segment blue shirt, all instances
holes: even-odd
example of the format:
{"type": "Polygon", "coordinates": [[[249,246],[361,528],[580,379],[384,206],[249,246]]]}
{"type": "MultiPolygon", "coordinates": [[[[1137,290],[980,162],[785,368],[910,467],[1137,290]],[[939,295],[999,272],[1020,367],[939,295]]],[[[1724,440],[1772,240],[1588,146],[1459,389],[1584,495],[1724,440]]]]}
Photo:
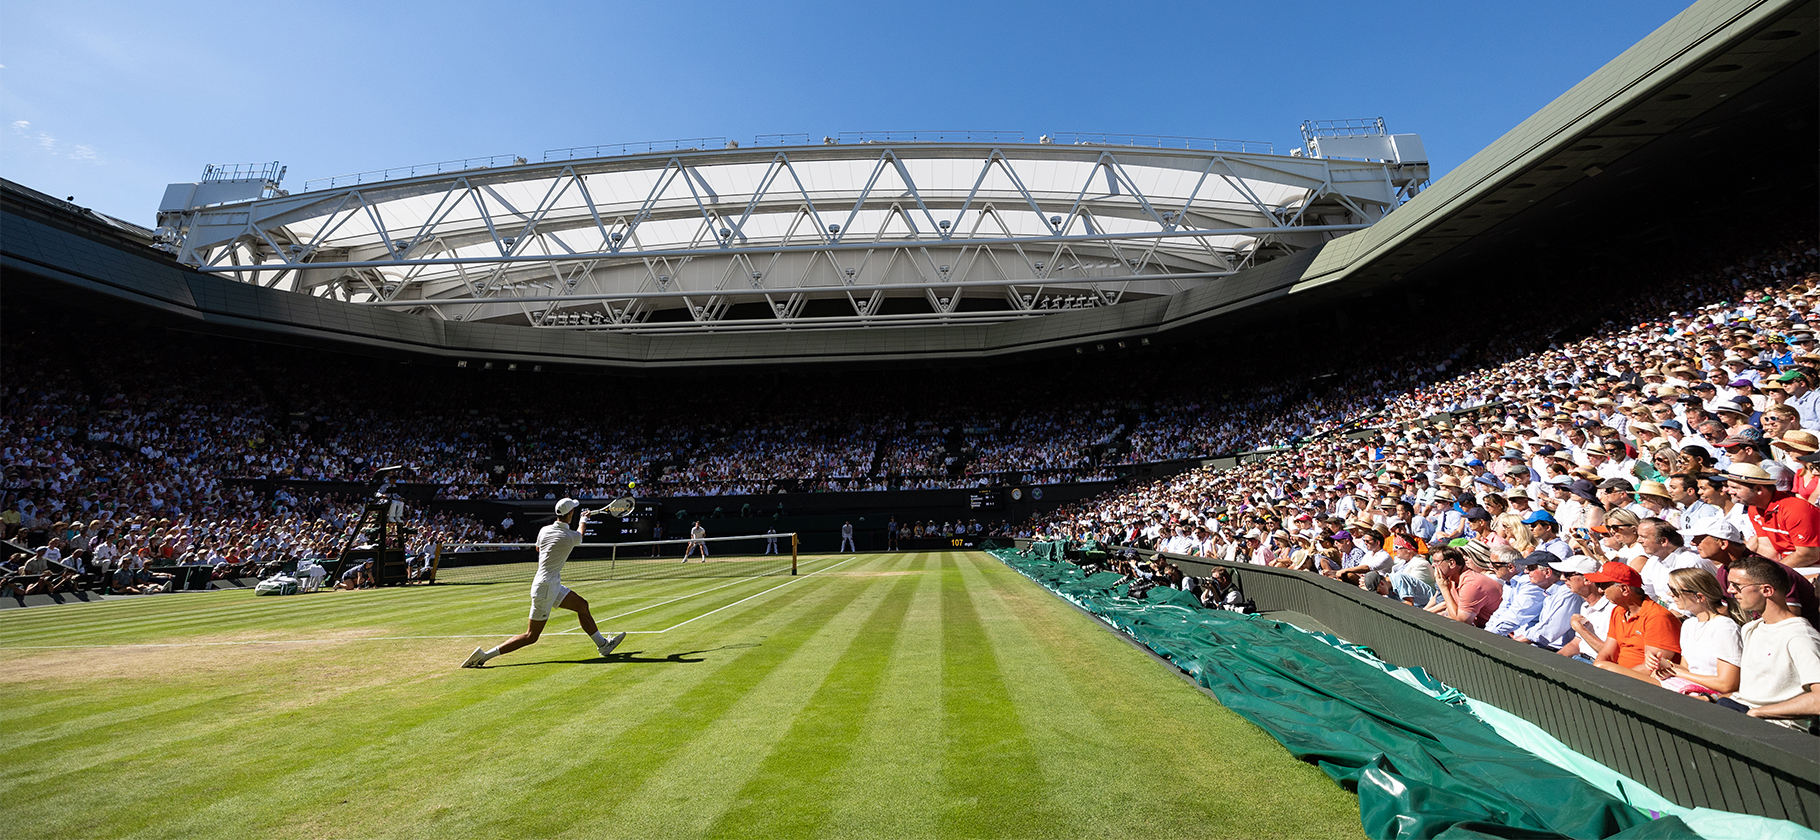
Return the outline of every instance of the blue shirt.
{"type": "Polygon", "coordinates": [[[1522,636],[1535,645],[1550,650],[1558,650],[1575,636],[1570,620],[1585,604],[1584,600],[1560,581],[1545,591],[1543,606],[1536,619],[1514,631],[1512,635],[1522,636]]]}
{"type": "Polygon", "coordinates": [[[1536,620],[1542,611],[1546,596],[1546,592],[1520,575],[1505,583],[1504,600],[1488,619],[1484,629],[1499,635],[1506,635],[1536,620]]]}

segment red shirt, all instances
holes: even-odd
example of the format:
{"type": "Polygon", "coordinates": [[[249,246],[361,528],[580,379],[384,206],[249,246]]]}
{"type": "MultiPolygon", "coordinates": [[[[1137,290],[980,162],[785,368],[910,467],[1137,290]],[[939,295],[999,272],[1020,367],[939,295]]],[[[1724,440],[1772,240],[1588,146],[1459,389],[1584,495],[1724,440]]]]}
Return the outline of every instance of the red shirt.
{"type": "Polygon", "coordinates": [[[1761,507],[1752,506],[1748,508],[1748,516],[1758,534],[1766,538],[1779,554],[1786,555],[1799,547],[1820,546],[1820,508],[1791,494],[1774,491],[1771,504],[1761,507]]]}

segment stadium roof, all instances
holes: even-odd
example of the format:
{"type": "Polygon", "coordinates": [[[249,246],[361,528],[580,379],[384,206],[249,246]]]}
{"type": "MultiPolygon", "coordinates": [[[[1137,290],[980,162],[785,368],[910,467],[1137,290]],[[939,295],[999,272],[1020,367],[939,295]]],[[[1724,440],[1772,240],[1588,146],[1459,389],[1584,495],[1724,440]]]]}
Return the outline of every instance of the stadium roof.
{"type": "MultiPolygon", "coordinates": [[[[717,330],[655,335],[592,329],[528,329],[530,306],[560,302],[504,282],[521,256],[550,263],[545,254],[477,253],[475,263],[503,282],[483,294],[513,296],[509,303],[463,304],[489,322],[455,321],[451,295],[476,293],[446,280],[450,266],[423,259],[410,235],[373,225],[374,214],[335,211],[368,237],[334,260],[293,265],[288,242],[266,232],[240,247],[243,261],[260,246],[284,254],[299,295],[186,269],[143,248],[118,248],[134,238],[47,202],[21,202],[9,184],[0,260],[8,271],[167,309],[214,325],[277,337],[379,347],[447,359],[590,365],[630,370],[774,364],[960,360],[1107,349],[1232,327],[1249,318],[1340,312],[1373,291],[1519,272],[1552,273],[1594,251],[1697,235],[1699,216],[1758,217],[1770,206],[1811,217],[1816,190],[1816,0],[1705,0],[1692,6],[1374,225],[1327,241],[1334,231],[1253,229],[1282,209],[1179,185],[1214,159],[1283,170],[1339,164],[1245,151],[1012,144],[1003,161],[980,152],[994,143],[912,143],[725,150],[514,164],[486,172],[509,182],[537,172],[544,187],[602,176],[656,182],[673,159],[711,161],[719,183],[752,185],[771,171],[776,202],[759,201],[750,218],[726,213],[752,244],[685,249],[694,228],[716,237],[734,224],[712,224],[691,199],[651,211],[652,230],[673,231],[651,247],[671,254],[597,262],[613,285],[587,305],[640,300],[633,291],[670,274],[672,301],[711,292],[728,301],[717,330]],[[925,295],[918,319],[899,329],[734,329],[733,320],[779,320],[775,312],[742,313],[799,294],[808,299],[788,317],[848,317],[877,291],[925,295]],[[876,217],[918,226],[915,244],[859,241],[885,230],[848,187],[897,174],[894,158],[918,185],[921,205],[899,190],[895,211],[876,217]],[[1052,202],[1074,188],[1081,171],[1124,172],[1120,193],[1091,194],[1053,235],[1027,202],[1003,171],[1052,202]],[[366,292],[368,303],[349,303],[309,272],[400,267],[436,281],[366,292]],[[685,260],[719,266],[733,286],[743,278],[729,267],[775,252],[786,255],[744,274],[748,288],[701,289],[685,272],[648,269],[685,260]],[[1219,195],[1225,203],[1196,201],[1177,230],[1127,185],[1160,195],[1219,195]],[[1014,310],[1008,288],[1102,304],[1038,316],[1014,310]],[[880,250],[908,255],[924,273],[910,289],[889,289],[880,250]],[[829,260],[843,286],[818,289],[820,266],[788,267],[800,252],[829,260]],[[989,200],[1016,245],[983,242],[989,200]],[[1128,270],[1111,278],[1089,274],[1086,263],[1119,259],[1128,270]],[[927,292],[952,287],[953,312],[938,313],[927,292]],[[922,191],[926,170],[950,169],[943,190],[922,191]],[[844,316],[815,310],[817,297],[849,308],[844,316]],[[954,171],[989,175],[976,195],[971,182],[954,171]],[[847,197],[824,207],[816,193],[824,189],[847,197]],[[447,321],[407,311],[441,306],[447,321]],[[815,243],[806,252],[789,251],[798,236],[815,243]],[[964,272],[977,286],[939,280],[964,272]],[[815,173],[799,191],[792,172],[815,173]],[[1095,219],[1094,240],[1076,240],[1095,219]],[[843,205],[863,212],[824,216],[843,205]]],[[[620,228],[585,222],[574,201],[547,205],[574,225],[556,235],[480,234],[468,217],[465,241],[425,247],[484,252],[486,248],[596,248],[620,228]]],[[[353,199],[339,186],[294,196],[276,230],[323,231],[326,212],[308,201],[353,199]]],[[[449,194],[452,174],[377,184],[381,192],[420,190],[415,207],[449,194]]],[[[1304,205],[1301,222],[1328,221],[1316,206],[1358,204],[1355,192],[1337,186],[1304,205]]],[[[1298,187],[1282,173],[1251,179],[1239,171],[1232,182],[1298,187]]],[[[671,181],[702,189],[678,167],[671,181]]],[[[477,191],[524,201],[491,184],[477,191]]],[[[662,326],[656,309],[639,324],[662,326]]],[[[882,302],[867,314],[893,314],[882,302]]]]}
{"type": "MultiPolygon", "coordinates": [[[[277,189],[272,167],[210,167],[201,183],[173,185],[160,220],[181,261],[245,282],[441,319],[555,329],[644,333],[841,328],[999,322],[1182,292],[1372,224],[1427,182],[1427,160],[1362,161],[1270,154],[1264,145],[1209,140],[1194,148],[1162,148],[1079,139],[1067,144],[993,132],[982,135],[881,137],[757,149],[686,147],[622,154],[623,148],[552,151],[542,161],[462,162],[395,177],[330,179],[318,189],[290,195],[277,189]]],[[[1397,154],[1379,122],[1371,127],[1383,153],[1397,154]]],[[[1419,155],[1420,143],[1405,134],[1402,151],[1419,155]]]]}

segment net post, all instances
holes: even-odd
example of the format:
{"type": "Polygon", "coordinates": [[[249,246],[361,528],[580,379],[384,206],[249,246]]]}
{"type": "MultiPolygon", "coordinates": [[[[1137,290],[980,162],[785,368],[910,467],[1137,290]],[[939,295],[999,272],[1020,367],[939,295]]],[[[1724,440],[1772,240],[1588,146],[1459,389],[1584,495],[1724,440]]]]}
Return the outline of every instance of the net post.
{"type": "Polygon", "coordinates": [[[618,544],[614,543],[611,550],[608,579],[611,580],[616,572],[617,552],[618,544]]]}
{"type": "Polygon", "coordinates": [[[440,562],[443,545],[440,543],[435,543],[432,549],[431,556],[431,566],[428,578],[428,582],[432,584],[436,583],[436,577],[440,567],[440,562]]]}
{"type": "Polygon", "coordinates": [[[798,575],[798,539],[797,534],[793,532],[791,535],[792,547],[792,559],[791,572],[792,576],[798,575]]]}

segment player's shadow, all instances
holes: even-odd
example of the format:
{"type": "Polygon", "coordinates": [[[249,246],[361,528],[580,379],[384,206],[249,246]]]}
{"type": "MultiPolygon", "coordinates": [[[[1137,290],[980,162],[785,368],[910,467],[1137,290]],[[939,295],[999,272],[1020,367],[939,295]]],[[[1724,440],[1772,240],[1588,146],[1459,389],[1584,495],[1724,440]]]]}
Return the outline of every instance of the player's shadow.
{"type": "Polygon", "coordinates": [[[576,660],[549,660],[534,662],[505,663],[488,667],[519,667],[558,664],[692,664],[707,661],[700,654],[736,649],[758,647],[756,643],[723,645],[715,648],[679,652],[661,657],[643,655],[645,651],[631,651],[617,652],[605,657],[599,656],[576,660]]]}

